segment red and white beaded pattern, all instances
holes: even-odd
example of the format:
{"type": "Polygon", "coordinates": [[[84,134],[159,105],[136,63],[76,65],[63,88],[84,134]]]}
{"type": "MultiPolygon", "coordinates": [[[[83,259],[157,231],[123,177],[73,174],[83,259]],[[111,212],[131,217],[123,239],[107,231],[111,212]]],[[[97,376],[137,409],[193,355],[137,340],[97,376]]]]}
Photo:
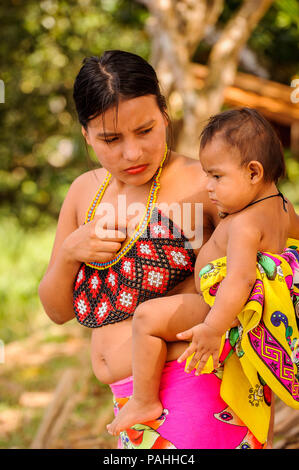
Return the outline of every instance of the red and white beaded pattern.
{"type": "Polygon", "coordinates": [[[193,273],[195,261],[195,255],[183,232],[155,206],[144,233],[119,261],[111,266],[101,270],[82,263],[74,284],[74,307],[77,319],[82,324],[88,327],[94,328],[121,321],[133,315],[138,304],[152,298],[165,295],[180,282],[193,273]]]}

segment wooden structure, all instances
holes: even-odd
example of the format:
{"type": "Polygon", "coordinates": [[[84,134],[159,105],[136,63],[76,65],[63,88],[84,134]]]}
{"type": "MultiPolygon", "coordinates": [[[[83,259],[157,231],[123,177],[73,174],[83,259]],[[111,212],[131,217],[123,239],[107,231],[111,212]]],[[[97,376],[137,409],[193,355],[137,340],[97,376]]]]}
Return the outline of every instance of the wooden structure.
{"type": "MultiPolygon", "coordinates": [[[[233,86],[226,87],[224,98],[224,103],[229,106],[246,106],[255,108],[261,112],[272,124],[277,131],[285,147],[290,147],[293,155],[299,159],[299,103],[293,103],[291,97],[295,89],[289,86],[248,74],[237,72],[233,86]]],[[[203,86],[205,77],[207,76],[208,70],[206,66],[193,63],[192,68],[196,84],[200,88],[203,86]]]]}

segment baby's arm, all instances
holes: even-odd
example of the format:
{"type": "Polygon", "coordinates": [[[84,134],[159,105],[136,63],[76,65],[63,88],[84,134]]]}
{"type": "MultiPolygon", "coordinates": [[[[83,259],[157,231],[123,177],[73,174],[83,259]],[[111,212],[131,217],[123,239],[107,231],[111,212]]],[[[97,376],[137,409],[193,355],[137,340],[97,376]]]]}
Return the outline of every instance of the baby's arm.
{"type": "Polygon", "coordinates": [[[239,217],[235,217],[230,224],[228,235],[227,254],[227,273],[220,286],[217,292],[214,304],[203,323],[192,328],[178,335],[178,339],[192,339],[192,344],[179,359],[179,361],[185,360],[191,353],[195,353],[187,369],[192,370],[198,362],[197,373],[200,373],[210,355],[213,359],[214,367],[217,367],[221,337],[231,326],[233,322],[241,311],[249,296],[256,279],[256,259],[261,237],[261,232],[256,226],[251,219],[243,214],[239,217]]]}
{"type": "Polygon", "coordinates": [[[215,302],[208,315],[205,322],[209,327],[213,328],[220,334],[225,333],[242,309],[248,298],[256,279],[256,261],[262,235],[261,230],[252,223],[245,217],[239,218],[235,218],[230,225],[228,236],[227,255],[227,273],[217,292],[215,302]]]}

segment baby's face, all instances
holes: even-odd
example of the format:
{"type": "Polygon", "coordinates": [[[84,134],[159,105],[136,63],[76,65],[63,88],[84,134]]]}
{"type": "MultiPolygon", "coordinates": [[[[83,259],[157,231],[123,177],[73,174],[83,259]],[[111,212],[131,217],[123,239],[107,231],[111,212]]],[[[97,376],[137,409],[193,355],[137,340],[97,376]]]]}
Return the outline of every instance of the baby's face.
{"type": "Polygon", "coordinates": [[[207,176],[207,183],[206,188],[211,200],[217,207],[219,211],[230,214],[238,211],[244,208],[247,204],[251,202],[253,198],[253,188],[251,182],[250,172],[246,166],[241,166],[240,161],[241,161],[239,151],[235,147],[231,147],[219,137],[216,137],[200,151],[200,159],[203,169],[207,176]]]}

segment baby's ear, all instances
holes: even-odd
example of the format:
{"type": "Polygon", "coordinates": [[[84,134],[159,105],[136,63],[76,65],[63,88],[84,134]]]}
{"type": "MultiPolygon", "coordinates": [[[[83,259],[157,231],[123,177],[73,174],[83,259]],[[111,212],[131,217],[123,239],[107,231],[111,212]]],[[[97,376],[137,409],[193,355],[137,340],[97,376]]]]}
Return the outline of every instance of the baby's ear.
{"type": "Polygon", "coordinates": [[[248,165],[248,172],[249,170],[250,179],[253,184],[255,184],[259,182],[263,179],[264,175],[264,169],[262,164],[258,161],[250,161],[248,165]]]}

